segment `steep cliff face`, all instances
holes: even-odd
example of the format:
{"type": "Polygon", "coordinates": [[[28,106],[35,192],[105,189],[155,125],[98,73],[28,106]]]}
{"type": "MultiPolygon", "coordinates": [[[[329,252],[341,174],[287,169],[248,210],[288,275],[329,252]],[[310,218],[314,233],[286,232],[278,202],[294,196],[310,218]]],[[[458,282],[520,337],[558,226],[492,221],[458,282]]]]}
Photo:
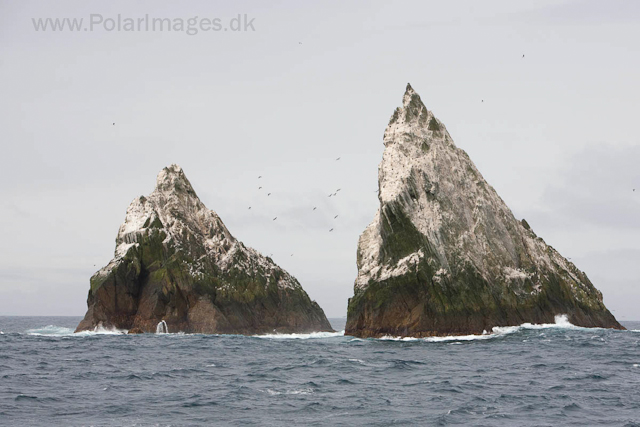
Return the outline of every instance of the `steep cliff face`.
{"type": "Polygon", "coordinates": [[[98,326],[154,332],[163,319],[170,332],[258,334],[275,331],[285,333],[319,331],[331,331],[330,325],[318,304],[311,300],[295,278],[275,264],[272,260],[245,246],[231,235],[217,214],[203,206],[179,165],[172,165],[159,172],[155,190],[147,197],[141,197],[133,201],[127,211],[125,220],[118,232],[114,259],[91,278],[87,312],[76,331],[93,329],[98,326]]]}
{"type": "Polygon", "coordinates": [[[603,304],[601,294],[583,272],[534,234],[525,220],[518,221],[496,192],[484,179],[466,153],[455,145],[445,127],[423,104],[418,94],[408,85],[403,98],[403,105],[394,112],[384,135],[384,153],[379,169],[379,208],[373,220],[359,238],[357,260],[358,274],[348,307],[347,334],[366,337],[387,335],[406,336],[422,336],[481,333],[495,326],[518,325],[524,323],[553,323],[555,315],[566,314],[573,324],[589,327],[623,328],[603,304]]]}

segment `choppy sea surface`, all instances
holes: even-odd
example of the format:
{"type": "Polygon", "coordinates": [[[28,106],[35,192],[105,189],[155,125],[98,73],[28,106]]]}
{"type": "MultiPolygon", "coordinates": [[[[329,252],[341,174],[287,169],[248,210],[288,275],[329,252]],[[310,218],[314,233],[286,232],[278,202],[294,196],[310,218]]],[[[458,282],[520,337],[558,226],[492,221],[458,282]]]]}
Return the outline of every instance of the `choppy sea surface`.
{"type": "MultiPolygon", "coordinates": [[[[339,333],[260,336],[159,334],[127,335],[114,331],[73,334],[80,317],[0,317],[0,426],[151,425],[258,425],[351,426],[424,425],[535,426],[587,425],[640,426],[640,322],[624,322],[629,331],[577,328],[559,317],[554,325],[529,325],[497,329],[488,335],[429,339],[358,339],[339,333]]],[[[330,319],[335,330],[344,330],[344,319],[330,319]]]]}

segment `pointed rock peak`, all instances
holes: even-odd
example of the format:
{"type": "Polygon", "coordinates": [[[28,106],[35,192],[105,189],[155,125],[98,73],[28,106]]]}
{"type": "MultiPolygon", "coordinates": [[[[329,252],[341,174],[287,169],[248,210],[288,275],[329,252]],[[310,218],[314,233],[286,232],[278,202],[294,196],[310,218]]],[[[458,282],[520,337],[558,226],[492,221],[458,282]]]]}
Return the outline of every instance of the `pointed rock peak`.
{"type": "Polygon", "coordinates": [[[405,102],[402,103],[406,106],[406,101],[408,99],[410,100],[413,95],[417,93],[415,91],[412,87],[410,83],[407,83],[403,99],[405,102]]]}
{"type": "Polygon", "coordinates": [[[428,126],[429,120],[433,118],[433,114],[429,112],[423,103],[418,93],[414,90],[410,84],[407,84],[403,99],[402,106],[397,108],[390,119],[389,124],[384,136],[385,145],[391,142],[395,135],[405,132],[410,132],[414,130],[414,125],[418,125],[418,128],[428,126]]]}
{"type": "Polygon", "coordinates": [[[184,192],[189,193],[195,196],[195,192],[189,181],[180,166],[176,164],[173,164],[162,169],[158,175],[156,181],[156,192],[184,192]]]}
{"type": "Polygon", "coordinates": [[[570,322],[578,326],[623,328],[602,303],[601,295],[583,272],[535,235],[526,221],[518,221],[496,192],[486,181],[465,152],[455,146],[444,125],[426,109],[411,85],[407,85],[402,106],[397,108],[384,134],[384,152],[378,169],[379,207],[371,223],[360,236],[357,255],[358,274],[354,287],[354,295],[349,302],[345,334],[360,337],[389,335],[421,337],[439,335],[479,334],[496,326],[517,325],[524,323],[551,323],[559,313],[567,313],[570,322]]]}
{"type": "Polygon", "coordinates": [[[426,108],[422,102],[419,95],[412,87],[408,82],[403,98],[403,109],[417,109],[421,107],[426,110],[426,108]]]}

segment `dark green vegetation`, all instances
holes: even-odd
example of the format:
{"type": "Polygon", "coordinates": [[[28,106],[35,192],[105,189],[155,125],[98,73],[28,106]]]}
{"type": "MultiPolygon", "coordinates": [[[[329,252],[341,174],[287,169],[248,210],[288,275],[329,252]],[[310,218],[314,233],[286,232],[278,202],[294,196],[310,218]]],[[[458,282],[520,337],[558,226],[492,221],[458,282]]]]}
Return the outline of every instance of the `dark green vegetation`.
{"type": "MultiPolygon", "coordinates": [[[[479,334],[498,326],[508,326],[526,323],[554,323],[555,315],[566,314],[571,323],[582,326],[622,328],[602,302],[602,296],[583,273],[574,267],[572,273],[580,278],[586,286],[577,290],[574,281],[567,275],[551,270],[540,272],[530,265],[531,277],[514,282],[505,280],[487,281],[473,264],[462,261],[452,274],[440,276],[435,273],[442,267],[428,241],[403,214],[398,205],[384,205],[388,220],[383,220],[383,259],[391,264],[420,249],[425,255],[418,264],[405,274],[380,281],[371,281],[364,290],[356,291],[354,297],[349,300],[346,333],[362,337],[399,336],[425,336],[479,334]]],[[[527,259],[523,256],[523,268],[527,259]]]]}
{"type": "MultiPolygon", "coordinates": [[[[155,332],[157,324],[164,320],[172,332],[251,334],[279,332],[286,333],[332,330],[321,308],[309,298],[296,279],[280,268],[271,260],[246,247],[231,236],[215,213],[205,209],[180,169],[166,169],[170,172],[169,183],[159,181],[156,191],[148,198],[142,197],[131,205],[148,216],[141,227],[118,235],[118,245],[128,244],[123,255],[117,255],[115,259],[91,278],[87,314],[76,330],[92,329],[98,326],[149,332],[155,332]],[[160,219],[161,210],[172,225],[166,226],[160,219]],[[211,240],[218,241],[218,246],[211,248],[211,240]]],[[[136,222],[128,216],[127,221],[136,222]]]]}
{"type": "Polygon", "coordinates": [[[418,94],[408,85],[402,107],[395,110],[385,133],[385,151],[392,151],[388,157],[386,152],[380,170],[394,171],[380,176],[380,209],[377,221],[369,226],[358,249],[359,277],[348,305],[346,333],[360,337],[457,335],[478,334],[498,326],[511,326],[526,323],[553,323],[557,315],[566,315],[572,324],[588,327],[623,328],[603,304],[602,296],[585,274],[537,236],[525,220],[518,221],[497,194],[476,169],[466,153],[455,146],[445,128],[422,103],[418,94]],[[385,196],[385,187],[395,189],[385,196]]]}

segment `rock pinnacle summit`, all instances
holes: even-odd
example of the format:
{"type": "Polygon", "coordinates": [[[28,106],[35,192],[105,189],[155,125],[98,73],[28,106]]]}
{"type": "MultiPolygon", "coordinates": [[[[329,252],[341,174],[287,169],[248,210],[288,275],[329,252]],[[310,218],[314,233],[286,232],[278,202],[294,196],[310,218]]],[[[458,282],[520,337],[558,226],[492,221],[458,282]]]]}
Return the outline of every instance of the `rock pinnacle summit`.
{"type": "Polygon", "coordinates": [[[357,253],[358,274],[354,286],[354,296],[349,300],[346,334],[362,337],[377,337],[386,335],[419,337],[445,335],[480,334],[497,326],[519,325],[523,323],[553,323],[556,315],[566,315],[572,324],[588,327],[623,328],[605,306],[601,294],[584,273],[534,233],[526,222],[517,220],[501,198],[485,180],[466,153],[455,145],[444,124],[427,109],[411,85],[407,85],[400,107],[395,110],[384,133],[384,153],[378,169],[379,207],[372,221],[359,238],[357,253]]]}

